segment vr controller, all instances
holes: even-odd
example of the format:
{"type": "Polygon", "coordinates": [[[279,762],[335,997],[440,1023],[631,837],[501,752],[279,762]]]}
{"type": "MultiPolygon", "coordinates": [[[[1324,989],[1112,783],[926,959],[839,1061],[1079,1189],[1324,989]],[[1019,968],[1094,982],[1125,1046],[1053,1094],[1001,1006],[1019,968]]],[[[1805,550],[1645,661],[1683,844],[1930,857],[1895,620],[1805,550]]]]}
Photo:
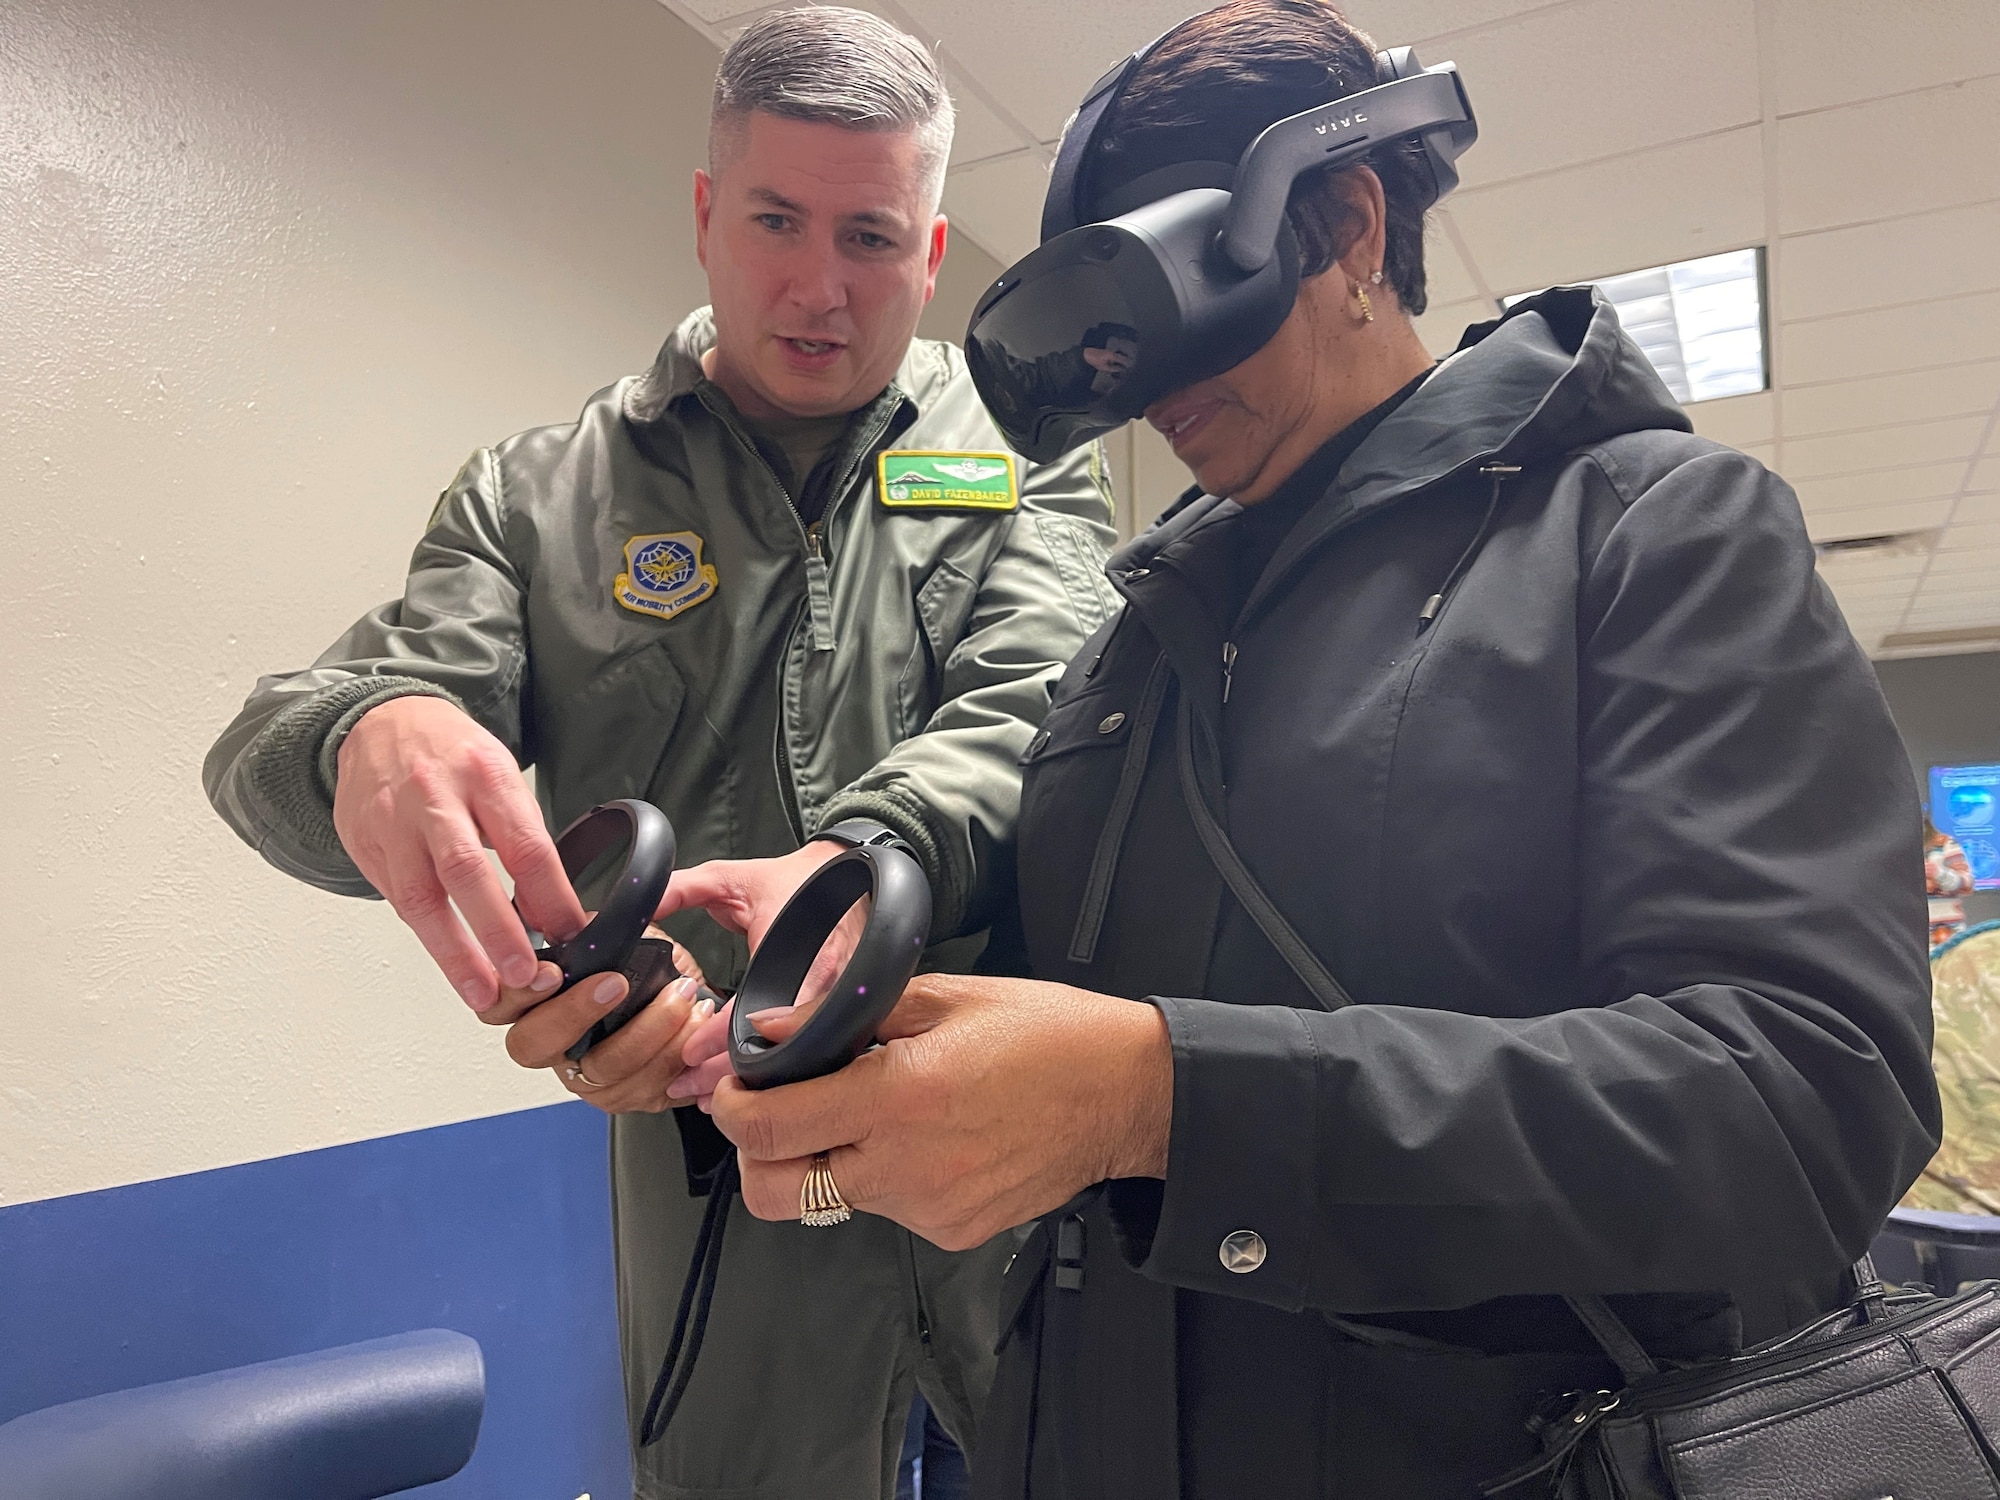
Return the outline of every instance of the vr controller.
{"type": "MultiPolygon", "coordinates": [[[[783,908],[755,952],[736,995],[728,1042],[732,1068],[748,1087],[765,1088],[835,1072],[864,1050],[914,974],[931,922],[931,891],[919,865],[885,829],[859,842],[842,829],[830,834],[854,845],[816,870],[783,908]],[[851,908],[864,897],[873,897],[862,934],[832,988],[793,1037],[774,1043],[757,1033],[749,1018],[760,1011],[793,1005],[818,953],[851,908]]],[[[658,808],[637,799],[622,799],[597,805],[571,823],[555,840],[566,873],[575,885],[624,843],[624,859],[591,920],[574,938],[537,948],[537,958],[557,964],[565,989],[598,973],[619,972],[627,978],[631,992],[565,1052],[574,1063],[632,1019],[677,976],[672,941],[644,935],[673,873],[678,846],[670,822],[658,808]]],[[[701,997],[723,1001],[704,987],[701,997]]]]}

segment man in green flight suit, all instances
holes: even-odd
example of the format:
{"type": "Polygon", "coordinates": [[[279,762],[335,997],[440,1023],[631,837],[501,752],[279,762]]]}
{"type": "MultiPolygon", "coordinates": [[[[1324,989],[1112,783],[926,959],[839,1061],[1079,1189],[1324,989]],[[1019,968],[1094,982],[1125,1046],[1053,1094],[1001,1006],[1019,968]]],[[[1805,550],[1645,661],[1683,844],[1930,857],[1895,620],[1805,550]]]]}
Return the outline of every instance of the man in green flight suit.
{"type": "MultiPolygon", "coordinates": [[[[558,937],[583,921],[548,833],[606,798],[650,799],[673,819],[684,866],[708,860],[710,885],[744,869],[735,933],[690,910],[664,920],[718,987],[733,987],[753,937],[807,873],[842,847],[818,835],[856,817],[886,825],[922,862],[935,893],[934,963],[969,964],[1007,894],[1022,754],[1062,667],[1110,611],[1102,567],[1112,510],[1100,451],[1038,467],[1007,453],[952,346],[912,338],[946,246],[939,199],[952,106],[926,49],[870,14],[817,7],[762,15],[727,51],[716,83],[708,167],[694,182],[698,245],[714,302],[676,329],[650,370],[598,392],[573,424],[534,430],[475,453],[443,496],[415,552],[403,596],[365,615],[310,670],[264,678],[209,755],[204,780],[215,807],[268,861],[328,891],[387,898],[483,1020],[513,1024],[509,1050],[614,1116],[612,1162],[627,1403],[635,1426],[662,1356],[702,1210],[681,1143],[712,1127],[669,1094],[698,1013],[691,984],[677,983],[575,1069],[560,1055],[625,984],[613,975],[548,1000],[557,971],[535,961],[519,916],[558,937]],[[487,846],[514,878],[519,917],[487,861],[487,846]]],[[[636,1492],[645,1499],[872,1500],[889,1492],[913,1388],[969,1450],[992,1363],[999,1275],[1009,1243],[948,1255],[879,1217],[821,1230],[737,1214],[700,1365],[664,1442],[634,1451],[636,1492]]]]}

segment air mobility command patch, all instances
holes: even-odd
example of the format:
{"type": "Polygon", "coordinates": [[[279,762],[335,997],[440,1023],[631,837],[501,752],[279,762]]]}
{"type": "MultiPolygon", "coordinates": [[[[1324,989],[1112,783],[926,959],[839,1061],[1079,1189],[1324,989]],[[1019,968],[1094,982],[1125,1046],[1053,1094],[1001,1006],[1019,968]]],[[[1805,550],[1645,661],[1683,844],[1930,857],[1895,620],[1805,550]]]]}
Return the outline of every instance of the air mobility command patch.
{"type": "Polygon", "coordinates": [[[626,569],[615,577],[613,591],[617,603],[635,612],[666,619],[710,598],[719,586],[716,568],[701,562],[702,539],[693,531],[633,536],[624,546],[626,569]]]}
{"type": "Polygon", "coordinates": [[[1014,455],[1004,452],[984,452],[888,450],[878,456],[877,494],[881,504],[890,509],[1012,511],[1019,505],[1014,455]]]}

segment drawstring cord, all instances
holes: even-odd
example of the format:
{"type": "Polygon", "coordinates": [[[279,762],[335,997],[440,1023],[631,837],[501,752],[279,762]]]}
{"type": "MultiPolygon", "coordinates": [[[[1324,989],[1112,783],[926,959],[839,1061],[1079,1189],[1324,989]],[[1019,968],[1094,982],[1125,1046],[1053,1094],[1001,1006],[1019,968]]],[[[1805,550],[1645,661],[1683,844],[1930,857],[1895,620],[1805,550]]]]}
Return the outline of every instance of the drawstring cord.
{"type": "Polygon", "coordinates": [[[704,1339],[722,1256],[723,1241],[731,1206],[739,1185],[736,1153],[731,1149],[715,1173],[683,1289],[671,1338],[640,1424],[640,1446],[651,1446],[663,1436],[688,1388],[704,1339]]]}
{"type": "Polygon", "coordinates": [[[1418,627],[1420,634],[1435,620],[1450,593],[1468,570],[1489,536],[1496,517],[1505,478],[1522,472],[1520,467],[1495,463],[1483,466],[1478,472],[1492,479],[1490,498],[1480,525],[1470,542],[1460,555],[1438,590],[1425,603],[1418,617],[1418,627]]]}

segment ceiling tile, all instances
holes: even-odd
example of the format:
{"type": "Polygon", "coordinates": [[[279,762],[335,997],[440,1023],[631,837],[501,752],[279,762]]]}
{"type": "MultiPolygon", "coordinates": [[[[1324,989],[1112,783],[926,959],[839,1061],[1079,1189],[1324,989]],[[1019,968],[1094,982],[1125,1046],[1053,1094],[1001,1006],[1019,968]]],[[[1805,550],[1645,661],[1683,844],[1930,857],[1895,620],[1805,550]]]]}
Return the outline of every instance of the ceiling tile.
{"type": "Polygon", "coordinates": [[[1961,523],[1955,519],[1944,532],[1939,543],[1939,553],[1954,552],[1987,551],[2000,548],[2000,523],[1988,522],[1961,523]]]}
{"type": "MultiPolygon", "coordinates": [[[[1409,45],[1477,28],[1544,6],[1548,0],[1363,0],[1343,9],[1352,21],[1370,33],[1380,47],[1409,45]]],[[[1426,62],[1446,60],[1441,52],[1436,58],[1426,57],[1426,62]]]]}
{"type": "Polygon", "coordinates": [[[952,94],[956,115],[951,162],[953,168],[1035,144],[1024,140],[1021,134],[997,115],[976,95],[947,70],[947,82],[952,94]]]}
{"type": "Polygon", "coordinates": [[[1475,299],[1432,307],[1421,317],[1413,321],[1419,336],[1433,357],[1442,358],[1456,349],[1465,328],[1471,324],[1489,320],[1496,315],[1493,307],[1482,299],[1475,299]]]}
{"type": "MultiPolygon", "coordinates": [[[[1955,549],[1938,551],[1932,559],[1932,575],[1988,573],[2000,580],[2000,547],[1989,547],[1982,549],[1955,549]]],[[[2000,587],[1996,587],[1996,593],[2000,593],[2000,587]]]]}
{"type": "Polygon", "coordinates": [[[1768,443],[1773,437],[1773,404],[1770,392],[1760,392],[1738,397],[1694,403],[1685,408],[1698,435],[1734,447],[1768,443]]]}
{"type": "Polygon", "coordinates": [[[1829,381],[1988,360],[2000,346],[2000,291],[1905,307],[1878,310],[1783,326],[1779,373],[1784,383],[1829,381]]]}
{"type": "Polygon", "coordinates": [[[1424,257],[1427,280],[1428,302],[1441,305],[1480,298],[1480,290],[1446,227],[1449,209],[1440,209],[1429,218],[1424,239],[1424,257]]]}
{"type": "Polygon", "coordinates": [[[1966,572],[1941,572],[1934,569],[1921,583],[1918,596],[1928,602],[1960,602],[1970,600],[1982,602],[1989,607],[2000,605],[2000,588],[1995,588],[1992,582],[1980,573],[1966,572]]]}
{"type": "Polygon", "coordinates": [[[1955,522],[1964,522],[1970,524],[2000,522],[2000,493],[1989,492],[1985,493],[1970,493],[1957,497],[1953,518],[1955,522]]]}
{"type": "Polygon", "coordinates": [[[1175,0],[1104,0],[1088,6],[1065,0],[903,0],[893,0],[909,16],[912,29],[938,37],[957,66],[975,72],[983,85],[1041,140],[1054,140],[1089,85],[1126,55],[1184,17],[1189,8],[1175,0]]]}
{"type": "Polygon", "coordinates": [[[1906,624],[1913,628],[1982,624],[1992,620],[2000,620],[2000,594],[1981,599],[1959,597],[1932,599],[1920,593],[1909,609],[1906,624]]]}
{"type": "Polygon", "coordinates": [[[1965,473],[1963,464],[1948,464],[1878,473],[1792,482],[1808,515],[1862,507],[1951,496],[1956,493],[1965,473]]]}
{"type": "Polygon", "coordinates": [[[1778,314],[1788,321],[2000,288],[2000,201],[1932,211],[1868,225],[1786,237],[1780,244],[1778,314]]]}
{"type": "Polygon", "coordinates": [[[1453,213],[1472,254],[1496,291],[1509,294],[1565,281],[1599,277],[1759,243],[1765,232],[1760,131],[1750,128],[1453,196],[1453,213]]]}
{"type": "Polygon", "coordinates": [[[1890,17],[1879,0],[1769,0],[1766,11],[1773,62],[1775,106],[1782,114],[1817,109],[1958,80],[1992,70],[2000,51],[2000,8],[1985,0],[1922,0],[1893,9],[1893,35],[1870,43],[1890,17]]]}
{"type": "Polygon", "coordinates": [[[1481,139],[1461,163],[1467,185],[1483,185],[1654,146],[1760,119],[1755,36],[1750,0],[1686,0],[1674,5],[1636,5],[1627,0],[1586,0],[1580,4],[1554,7],[1454,38],[1450,48],[1478,113],[1481,139]],[[1585,58],[1616,59],[1616,66],[1580,66],[1585,58]]]}
{"type": "Polygon", "coordinates": [[[1790,234],[1987,200],[1997,196],[1992,142],[2000,135],[2000,76],[1867,104],[1855,105],[1780,121],[1778,131],[1780,228],[1790,234]]]}
{"type": "Polygon", "coordinates": [[[765,9],[776,8],[768,4],[760,5],[754,0],[661,0],[671,9],[690,19],[712,25],[729,19],[741,17],[765,9]]]}
{"type": "Polygon", "coordinates": [[[1986,430],[1986,416],[1980,415],[1787,440],[1784,467],[1787,477],[1802,479],[1967,460],[1973,454],[1986,430]]]}
{"type": "Polygon", "coordinates": [[[947,178],[944,207],[953,222],[1004,265],[1024,256],[1039,242],[1040,209],[1047,182],[1047,167],[1038,156],[1023,156],[977,166],[954,173],[947,178]]]}
{"type": "Polygon", "coordinates": [[[1819,564],[1819,572],[1837,592],[1850,581],[1907,579],[1914,580],[1923,573],[1925,558],[1920,554],[1900,554],[1888,555],[1861,553],[1823,557],[1819,564]]]}
{"type": "Polygon", "coordinates": [[[1897,422],[1989,412],[2000,398],[2000,360],[1982,363],[1784,390],[1783,424],[1787,439],[1897,422]]]}
{"type": "Polygon", "coordinates": [[[1885,608],[1880,601],[1893,600],[1899,604],[1910,596],[1913,586],[1910,580],[1888,579],[1848,579],[1837,582],[1829,581],[1845,611],[1852,613],[1880,613],[1885,608]]]}
{"type": "Polygon", "coordinates": [[[1834,510],[1814,510],[1807,517],[1809,535],[1816,543],[1847,537],[1879,535],[1934,528],[1944,523],[1952,502],[1946,496],[1928,500],[1896,502],[1834,510]]]}

